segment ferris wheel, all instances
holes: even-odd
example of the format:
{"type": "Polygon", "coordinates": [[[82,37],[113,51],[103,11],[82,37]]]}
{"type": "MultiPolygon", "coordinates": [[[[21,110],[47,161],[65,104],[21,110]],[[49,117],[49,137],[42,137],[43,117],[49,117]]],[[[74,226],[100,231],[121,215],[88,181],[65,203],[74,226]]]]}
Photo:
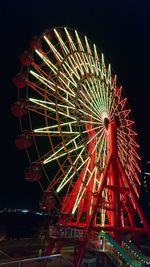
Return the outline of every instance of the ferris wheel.
{"type": "Polygon", "coordinates": [[[62,224],[85,227],[89,226],[102,226],[107,225],[116,226],[114,213],[115,206],[119,204],[119,227],[133,226],[133,221],[128,214],[130,206],[135,210],[140,188],[140,166],[139,145],[131,110],[126,97],[124,96],[122,87],[119,82],[111,67],[104,58],[104,56],[88,38],[77,31],[69,28],[54,28],[45,32],[39,37],[35,37],[30,44],[30,48],[21,55],[22,68],[20,73],[14,78],[14,82],[18,89],[18,101],[12,105],[12,111],[15,116],[19,117],[21,130],[21,135],[15,140],[17,147],[27,150],[30,167],[25,170],[25,180],[38,182],[44,194],[41,204],[42,209],[51,210],[57,205],[61,215],[58,221],[62,224]],[[116,200],[116,189],[119,195],[116,200]]]}

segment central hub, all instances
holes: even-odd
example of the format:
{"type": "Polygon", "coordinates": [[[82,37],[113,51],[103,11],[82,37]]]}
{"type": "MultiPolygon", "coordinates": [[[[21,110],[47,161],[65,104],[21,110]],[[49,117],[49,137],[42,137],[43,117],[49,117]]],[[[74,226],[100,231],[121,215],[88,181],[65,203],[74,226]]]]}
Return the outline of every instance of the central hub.
{"type": "Polygon", "coordinates": [[[107,129],[108,129],[109,120],[108,115],[109,114],[105,111],[103,111],[101,115],[102,121],[107,129]]]}
{"type": "Polygon", "coordinates": [[[106,128],[107,129],[108,129],[109,121],[109,120],[106,116],[104,119],[104,124],[106,128]]]}
{"type": "Polygon", "coordinates": [[[108,128],[109,120],[108,115],[109,114],[105,111],[104,110],[101,114],[102,121],[104,124],[106,128],[107,130],[108,128]]]}

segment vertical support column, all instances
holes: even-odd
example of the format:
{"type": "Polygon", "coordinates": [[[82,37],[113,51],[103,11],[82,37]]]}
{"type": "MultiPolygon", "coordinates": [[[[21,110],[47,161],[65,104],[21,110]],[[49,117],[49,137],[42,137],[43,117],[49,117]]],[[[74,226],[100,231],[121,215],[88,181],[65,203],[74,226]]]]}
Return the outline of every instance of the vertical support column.
{"type": "Polygon", "coordinates": [[[115,121],[111,121],[113,122],[109,122],[108,127],[108,151],[109,155],[112,155],[112,159],[110,167],[109,178],[109,183],[112,187],[111,194],[112,211],[109,213],[111,214],[110,218],[111,222],[111,226],[116,227],[120,227],[121,225],[121,211],[120,196],[120,192],[119,187],[120,189],[119,174],[119,169],[117,161],[118,154],[117,141],[117,127],[115,121]]]}

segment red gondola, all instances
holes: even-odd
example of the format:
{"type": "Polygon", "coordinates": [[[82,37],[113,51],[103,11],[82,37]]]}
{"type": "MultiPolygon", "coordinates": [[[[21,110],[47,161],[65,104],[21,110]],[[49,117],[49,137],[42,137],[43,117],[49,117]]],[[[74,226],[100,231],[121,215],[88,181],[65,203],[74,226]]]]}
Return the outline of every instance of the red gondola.
{"type": "Polygon", "coordinates": [[[32,40],[30,42],[30,47],[33,49],[37,49],[41,48],[40,41],[39,42],[39,37],[38,36],[34,36],[32,40]]]}
{"type": "Polygon", "coordinates": [[[30,182],[37,182],[41,179],[42,175],[42,173],[41,164],[39,163],[33,163],[31,166],[26,169],[24,175],[26,180],[30,182]]]}
{"type": "Polygon", "coordinates": [[[55,207],[55,197],[53,192],[52,191],[48,192],[50,191],[45,191],[41,202],[40,203],[40,208],[47,211],[49,210],[50,211],[54,209],[55,207]]]}
{"type": "Polygon", "coordinates": [[[21,117],[27,114],[27,108],[25,100],[21,99],[16,102],[12,104],[11,109],[12,114],[16,117],[21,117]]]}
{"type": "Polygon", "coordinates": [[[32,56],[32,52],[28,50],[26,50],[21,54],[20,59],[21,63],[26,66],[28,66],[32,63],[33,59],[32,56]]]}
{"type": "Polygon", "coordinates": [[[17,148],[22,149],[27,149],[32,146],[33,141],[32,139],[31,132],[29,131],[25,131],[15,139],[15,143],[17,148]]]}
{"type": "Polygon", "coordinates": [[[25,87],[27,83],[26,75],[23,73],[19,73],[13,78],[13,82],[17,88],[21,89],[25,87]]]}

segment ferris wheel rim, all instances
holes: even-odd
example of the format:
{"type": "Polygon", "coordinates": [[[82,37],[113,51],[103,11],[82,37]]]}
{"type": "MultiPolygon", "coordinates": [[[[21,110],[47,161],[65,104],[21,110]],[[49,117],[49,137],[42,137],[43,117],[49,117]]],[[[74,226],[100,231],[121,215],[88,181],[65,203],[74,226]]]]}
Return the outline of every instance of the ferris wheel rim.
{"type": "MultiPolygon", "coordinates": [[[[56,96],[55,109],[57,116],[56,120],[58,121],[59,135],[60,136],[61,136],[63,143],[63,147],[64,151],[67,150],[66,144],[65,143],[67,139],[65,136],[65,132],[63,136],[62,130],[63,128],[61,125],[66,121],[66,117],[64,120],[61,116],[62,116],[61,112],[62,108],[61,104],[61,98],[60,100],[59,97],[60,91],[59,93],[60,87],[60,83],[58,86],[57,82],[62,74],[61,80],[63,76],[62,66],[63,64],[60,67],[58,63],[58,70],[59,70],[56,76],[55,92],[54,97],[56,96]],[[62,119],[62,123],[63,122],[62,124],[61,121],[62,119]]],[[[99,79],[97,76],[96,69],[94,73],[89,74],[89,76],[86,74],[85,80],[86,79],[85,84],[87,80],[89,84],[88,87],[90,92],[90,86],[93,84],[98,87],[98,84],[97,79],[99,79]],[[94,82],[92,80],[93,78],[94,82]]],[[[81,36],[85,41],[85,45],[87,45],[87,50],[88,48],[90,52],[90,45],[92,45],[93,44],[93,51],[94,49],[94,44],[90,41],[89,40],[90,39],[85,39],[85,37],[83,34],[77,33],[72,29],[68,28],[63,28],[62,26],[61,30],[65,32],[62,33],[65,34],[66,30],[64,29],[67,29],[68,33],[71,29],[75,35],[76,36],[80,37],[81,34],[81,36]],[[89,42],[89,44],[88,45],[88,40],[89,42]]],[[[83,101],[80,101],[80,97],[77,98],[79,98],[80,104],[76,105],[76,110],[77,108],[77,107],[81,107],[84,109],[81,111],[77,110],[77,114],[81,115],[78,117],[80,118],[82,114],[84,119],[87,115],[87,110],[91,110],[88,106],[83,103],[81,103],[83,101]]],[[[37,135],[35,134],[35,130],[33,126],[31,121],[30,124],[31,132],[33,132],[33,136],[35,141],[35,145],[37,150],[37,153],[39,157],[38,161],[42,163],[46,163],[46,159],[45,158],[43,162],[43,158],[38,150],[38,146],[36,145],[36,141],[37,135]]],[[[39,105],[40,106],[45,105],[45,114],[48,112],[49,108],[49,104],[40,102],[41,100],[36,101],[36,102],[29,98],[29,102],[32,102],[33,106],[39,105]]],[[[72,91],[71,86],[68,90],[68,93],[64,90],[61,96],[62,97],[64,92],[65,95],[66,93],[66,97],[69,98],[73,101],[73,105],[70,104],[71,106],[75,105],[74,97],[74,93],[72,91]]],[[[63,62],[65,62],[68,60],[72,61],[75,54],[79,53],[80,54],[76,57],[79,57],[78,61],[83,51],[78,50],[80,51],[75,51],[66,56],[66,57],[63,62]]],[[[123,105],[127,106],[128,107],[127,109],[123,109],[123,111],[129,110],[130,109],[129,106],[127,99],[125,105],[123,102],[124,99],[126,99],[121,96],[122,92],[117,96],[117,92],[115,97],[119,97],[118,98],[118,101],[120,101],[120,106],[123,105]]],[[[89,56],[89,62],[93,60],[94,56],[90,56],[92,57],[90,58],[89,54],[87,55],[86,55],[86,51],[84,56],[83,57],[85,56],[85,57],[82,62],[85,63],[86,63],[85,70],[89,68],[90,70],[90,68],[88,65],[88,56],[89,56]]],[[[107,117],[111,120],[110,121],[114,118],[115,113],[111,116],[110,111],[106,109],[107,110],[102,111],[102,117],[107,117]]],[[[135,127],[133,124],[132,127],[129,125],[128,126],[131,131],[131,135],[133,134],[134,136],[133,141],[131,137],[130,139],[134,145],[134,141],[136,143],[138,142],[134,140],[136,133],[135,127]]],[[[50,143],[51,143],[52,150],[55,155],[55,151],[56,152],[53,146],[52,138],[50,135],[50,133],[47,133],[48,138],[50,143]]],[[[53,32],[54,30],[55,29],[60,29],[58,26],[57,28],[50,29],[50,30],[42,35],[39,39],[40,40],[44,37],[42,36],[53,32]]],[[[50,89],[45,89],[45,95],[43,99],[44,102],[46,98],[47,99],[49,99],[49,95],[47,96],[49,93],[50,89]]],[[[98,125],[98,114],[97,112],[92,110],[94,118],[98,125]],[[97,121],[96,119],[97,117],[97,121]]],[[[68,83],[69,85],[72,84],[72,87],[75,82],[76,81],[72,78],[73,74],[69,78],[70,81],[68,83]]],[[[46,127],[49,127],[49,118],[46,114],[45,116],[45,121],[46,127]]],[[[44,64],[48,64],[47,60],[47,56],[49,52],[47,52],[47,54],[43,54],[44,64]]],[[[78,71],[76,70],[74,75],[78,76],[78,72],[82,72],[83,71],[82,66],[78,66],[79,70],[78,71]]],[[[128,123],[131,123],[132,119],[132,113],[130,110],[130,116],[127,115],[128,123]]],[[[61,163],[59,159],[60,158],[55,159],[57,160],[59,166],[62,170],[62,171],[65,176],[65,171],[63,171],[63,167],[61,167],[61,163]]],[[[113,83],[111,84],[115,83],[118,83],[118,80],[119,79],[114,76],[114,80],[110,81],[113,83]],[[115,80],[115,78],[117,80],[117,82],[115,80]]],[[[117,138],[126,139],[124,138],[123,133],[120,129],[120,136],[122,136],[117,138]]],[[[104,65],[104,69],[106,67],[105,62],[102,55],[101,61],[104,65]]],[[[80,82],[82,88],[84,84],[84,88],[86,87],[84,83],[83,84],[84,78],[83,81],[79,80],[79,84],[80,82]]],[[[134,159],[135,160],[133,155],[135,152],[133,151],[135,150],[131,151],[131,156],[134,163],[134,159]]],[[[69,162],[73,165],[75,165],[71,157],[70,160],[68,155],[69,162]]],[[[136,168],[130,169],[131,174],[133,174],[135,170],[138,166],[136,168]]],[[[76,127],[78,128],[76,129],[80,128],[80,132],[82,129],[82,127],[80,127],[79,128],[79,123],[77,123],[76,127]]],[[[30,90],[34,88],[29,87],[32,85],[30,84],[26,87],[30,90]]],[[[92,63],[91,71],[92,73],[92,69],[96,68],[95,66],[94,68],[94,63],[92,63]]],[[[29,110],[29,114],[36,111],[33,110],[29,110]]],[[[74,142],[74,146],[77,147],[77,145],[76,141],[72,141],[74,142]]],[[[27,71],[29,75],[30,66],[32,65],[30,65],[27,70],[27,71]]],[[[68,111],[71,113],[68,113],[71,118],[71,116],[72,114],[70,110],[68,111]]],[[[80,143],[81,141],[85,142],[81,136],[80,143]]],[[[72,126],[67,126],[71,129],[73,129],[72,126]]],[[[121,154],[122,153],[121,148],[120,149],[119,153],[121,154]]],[[[94,88],[95,92],[98,92],[98,90],[94,88]]],[[[81,95],[81,89],[79,90],[80,94],[78,95],[81,95]]],[[[88,93],[86,89],[85,90],[85,91],[88,96],[88,93]]],[[[105,74],[105,75],[109,75],[106,71],[105,74]]],[[[106,131],[105,127],[103,127],[105,132],[107,132],[106,131]]],[[[98,49],[96,53],[100,53],[98,49]]],[[[86,98],[86,96],[84,92],[84,96],[86,100],[86,98]]],[[[51,48],[55,49],[55,47],[53,48],[52,44],[51,47],[51,48]]],[[[69,63],[63,63],[66,64],[65,68],[67,65],[69,63]]],[[[55,70],[55,68],[53,65],[53,69],[55,70]]],[[[89,102],[89,106],[91,106],[90,103],[90,101],[89,102]]],[[[23,129],[23,127],[21,124],[21,128],[23,129]]],[[[83,46],[81,41],[80,45],[82,45],[83,46]]],[[[59,51],[58,55],[60,53],[60,49],[59,51]]],[[[120,123],[122,122],[120,118],[120,123]]],[[[88,122],[90,125],[90,120],[88,122]]],[[[90,99],[88,99],[89,96],[87,98],[89,101],[90,99]]],[[[86,145],[88,145],[88,140],[87,143],[86,145]]],[[[83,158],[80,160],[83,161],[83,158]]],[[[50,178],[47,175],[48,179],[50,178]]],[[[72,48],[70,48],[70,52],[72,48]]],[[[39,54],[42,52],[38,52],[39,54]]],[[[49,85],[47,82],[47,86],[49,85]]],[[[96,95],[95,98],[97,100],[96,95]]],[[[121,116],[119,115],[117,114],[117,116],[121,116]]],[[[123,125],[122,123],[122,127],[123,129],[123,125]]],[[[60,57],[59,55],[56,56],[60,57]]],[[[108,105],[111,105],[111,101],[110,104],[108,105]]],[[[98,103],[97,106],[95,107],[98,107],[98,103]]],[[[79,119],[78,118],[78,122],[79,122],[79,119]]],[[[132,145],[131,148],[129,149],[132,149],[132,145]]],[[[35,53],[35,51],[32,52],[35,53]]],[[[36,77],[37,76],[33,77],[36,78],[36,77]]],[[[67,79],[66,76],[65,79],[67,79]]],[[[43,80],[44,82],[46,81],[44,80],[43,80]]],[[[52,156],[51,159],[53,159],[52,156]]],[[[111,78],[112,80],[112,75],[111,78]]],[[[27,98],[28,100],[28,95],[27,98]]],[[[100,106],[100,101],[99,104],[100,106]]],[[[83,135],[83,130],[82,133],[83,135]]],[[[72,138],[71,136],[70,139],[72,138]]],[[[70,144],[69,142],[69,144],[68,147],[70,144]]],[[[68,153],[67,151],[66,154],[68,153]]],[[[124,165],[125,167],[125,162],[124,165]]],[[[96,62],[95,65],[96,66],[96,62]]]]}

